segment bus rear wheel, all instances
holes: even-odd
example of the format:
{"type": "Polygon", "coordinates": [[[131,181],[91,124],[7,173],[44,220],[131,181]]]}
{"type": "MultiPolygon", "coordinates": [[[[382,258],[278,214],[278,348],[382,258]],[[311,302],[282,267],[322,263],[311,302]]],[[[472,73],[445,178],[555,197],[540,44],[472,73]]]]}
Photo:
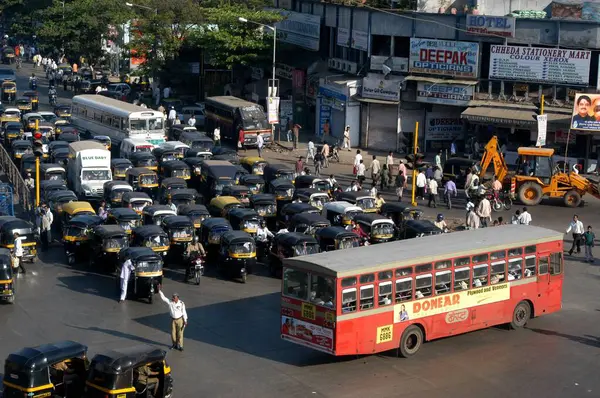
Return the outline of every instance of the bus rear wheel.
{"type": "Polygon", "coordinates": [[[528,302],[522,300],[515,308],[513,314],[512,320],[510,324],[511,328],[515,330],[523,328],[527,323],[531,317],[531,308],[528,302]]]}
{"type": "Polygon", "coordinates": [[[399,349],[400,357],[408,358],[416,354],[422,345],[423,344],[424,336],[422,330],[418,326],[412,325],[405,329],[401,337],[399,349]]]}

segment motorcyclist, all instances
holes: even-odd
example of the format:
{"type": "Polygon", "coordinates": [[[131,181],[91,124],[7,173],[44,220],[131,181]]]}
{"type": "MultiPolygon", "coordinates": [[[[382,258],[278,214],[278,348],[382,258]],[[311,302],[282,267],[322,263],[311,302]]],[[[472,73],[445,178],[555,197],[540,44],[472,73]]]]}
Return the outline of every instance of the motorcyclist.
{"type": "Polygon", "coordinates": [[[270,239],[274,237],[273,233],[268,229],[264,220],[261,220],[258,227],[255,240],[256,240],[258,248],[260,249],[260,258],[267,252],[270,239]]]}
{"type": "Polygon", "coordinates": [[[30,88],[33,89],[36,87],[37,87],[37,79],[34,72],[31,76],[29,79],[30,88]]]}
{"type": "Polygon", "coordinates": [[[55,101],[57,97],[57,92],[54,86],[50,86],[48,91],[48,95],[49,101],[52,105],[54,99],[55,101]]]}
{"type": "Polygon", "coordinates": [[[187,259],[187,263],[185,277],[184,281],[188,280],[190,276],[190,272],[192,268],[189,263],[189,262],[193,260],[198,256],[202,257],[202,258],[206,257],[206,252],[199,240],[198,236],[195,236],[192,243],[188,244],[184,254],[186,259],[187,259]]]}
{"type": "Polygon", "coordinates": [[[437,227],[445,233],[448,232],[448,228],[446,222],[445,222],[443,214],[439,213],[441,214],[438,214],[435,222],[434,223],[436,227],[437,227]]]}

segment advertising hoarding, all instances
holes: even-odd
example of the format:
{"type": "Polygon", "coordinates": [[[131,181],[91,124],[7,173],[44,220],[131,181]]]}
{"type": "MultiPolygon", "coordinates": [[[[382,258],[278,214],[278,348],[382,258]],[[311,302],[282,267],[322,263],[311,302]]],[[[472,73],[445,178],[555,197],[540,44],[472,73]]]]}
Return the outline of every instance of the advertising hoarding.
{"type": "Polygon", "coordinates": [[[419,73],[435,75],[441,75],[468,78],[477,78],[479,67],[479,43],[430,39],[415,38],[411,38],[410,45],[409,72],[414,73],[419,73]]]}

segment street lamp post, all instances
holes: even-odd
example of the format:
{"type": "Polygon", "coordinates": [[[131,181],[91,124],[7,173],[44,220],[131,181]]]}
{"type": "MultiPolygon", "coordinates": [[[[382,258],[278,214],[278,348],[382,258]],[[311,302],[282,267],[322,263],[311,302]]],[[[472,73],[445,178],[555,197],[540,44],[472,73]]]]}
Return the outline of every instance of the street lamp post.
{"type": "MultiPolygon", "coordinates": [[[[126,2],[125,1],[125,5],[132,8],[141,8],[146,10],[153,11],[155,16],[159,15],[158,14],[158,9],[147,6],[134,3],[126,2]]],[[[154,81],[156,78],[156,67],[157,53],[156,55],[157,48],[156,41],[156,37],[155,37],[153,45],[153,56],[154,58],[152,67],[153,79],[154,81]]],[[[155,83],[153,80],[153,84],[155,83]]]]}
{"type": "MultiPolygon", "coordinates": [[[[276,48],[277,32],[275,24],[272,26],[249,20],[239,16],[238,20],[243,23],[249,23],[257,25],[270,30],[273,32],[273,44],[272,67],[272,74],[271,85],[270,89],[271,89],[269,97],[275,97],[275,83],[276,75],[275,77],[276,69],[276,48]]],[[[274,126],[272,123],[271,128],[271,140],[274,140],[274,126]]]]}

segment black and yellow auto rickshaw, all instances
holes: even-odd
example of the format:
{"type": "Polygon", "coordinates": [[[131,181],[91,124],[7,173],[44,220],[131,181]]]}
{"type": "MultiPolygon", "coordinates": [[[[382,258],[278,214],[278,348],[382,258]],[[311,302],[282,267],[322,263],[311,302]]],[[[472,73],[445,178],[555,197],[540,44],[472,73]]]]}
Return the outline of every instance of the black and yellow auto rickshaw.
{"type": "Polygon", "coordinates": [[[158,193],[158,198],[159,202],[163,204],[167,203],[171,196],[171,191],[179,189],[186,189],[187,185],[186,181],[181,178],[173,177],[171,178],[165,178],[161,181],[158,193]]]}
{"type": "Polygon", "coordinates": [[[4,46],[6,47],[1,48],[0,52],[2,60],[2,63],[7,64],[11,64],[16,62],[16,56],[15,51],[12,47],[8,46],[4,46]]]}
{"type": "Polygon", "coordinates": [[[12,304],[15,300],[16,294],[13,277],[14,278],[12,263],[12,257],[9,249],[0,248],[0,300],[12,304]]]}
{"type": "MultiPolygon", "coordinates": [[[[62,208],[65,204],[79,200],[76,195],[73,191],[67,190],[65,191],[56,191],[47,195],[47,200],[48,206],[54,214],[56,219],[60,219],[60,214],[63,212],[62,208]]],[[[60,229],[60,223],[58,222],[53,224],[53,226],[55,225],[60,229]]]]}
{"type": "Polygon", "coordinates": [[[28,98],[30,102],[32,111],[37,111],[39,107],[39,95],[37,91],[26,91],[22,94],[24,98],[28,98]]]}
{"type": "Polygon", "coordinates": [[[226,215],[233,229],[243,231],[255,237],[259,227],[262,217],[253,209],[237,208],[232,210],[226,215]]]}
{"type": "Polygon", "coordinates": [[[183,131],[180,135],[178,139],[181,142],[189,146],[190,150],[194,150],[198,153],[207,153],[212,154],[212,150],[214,146],[214,142],[211,138],[204,134],[197,131],[183,131]]]}
{"type": "Polygon", "coordinates": [[[263,193],[265,188],[265,184],[264,180],[262,176],[251,174],[246,174],[241,176],[238,182],[239,185],[247,187],[252,195],[263,193]]]}
{"type": "Polygon", "coordinates": [[[62,207],[61,220],[61,226],[64,228],[71,219],[76,216],[81,215],[96,215],[95,211],[89,202],[79,201],[75,201],[64,204],[62,207]]]}
{"type": "Polygon", "coordinates": [[[190,218],[186,216],[174,216],[163,219],[162,226],[165,231],[168,235],[170,240],[170,247],[168,255],[166,258],[165,263],[171,264],[180,263],[184,252],[187,248],[187,245],[191,243],[195,234],[194,224],[190,218]]]}
{"type": "Polygon", "coordinates": [[[28,347],[11,354],[6,358],[4,368],[3,393],[4,398],[21,397],[56,397],[63,398],[89,396],[84,394],[87,371],[87,346],[71,341],[61,341],[51,344],[46,344],[34,347],[28,347]]]}
{"type": "Polygon", "coordinates": [[[30,101],[29,98],[25,97],[19,97],[18,99],[17,97],[15,104],[17,108],[18,109],[23,113],[31,112],[32,110],[32,106],[30,101]]]}
{"type": "Polygon", "coordinates": [[[106,149],[110,151],[112,147],[112,141],[110,137],[105,135],[97,135],[93,137],[92,140],[100,143],[105,146],[106,149]]]}
{"type": "Polygon", "coordinates": [[[296,177],[294,184],[296,189],[303,189],[308,188],[315,189],[322,192],[330,193],[332,188],[327,180],[313,175],[301,175],[296,177]]]}
{"type": "Polygon", "coordinates": [[[241,231],[232,230],[224,233],[221,238],[219,253],[219,259],[218,264],[221,271],[232,278],[240,278],[244,284],[247,280],[247,275],[252,273],[256,263],[256,244],[254,238],[248,233],[241,231]]]}
{"type": "Polygon", "coordinates": [[[319,214],[314,213],[310,213],[302,212],[304,213],[299,213],[292,216],[289,223],[288,228],[289,232],[297,232],[313,236],[315,236],[318,231],[323,228],[331,226],[331,223],[326,218],[319,214]]]}
{"type": "Polygon", "coordinates": [[[332,225],[347,226],[351,224],[353,219],[356,214],[360,214],[364,212],[362,208],[347,202],[343,201],[335,201],[333,202],[329,202],[324,204],[321,214],[330,221],[332,225]]]}
{"type": "MultiPolygon", "coordinates": [[[[29,172],[34,179],[36,174],[36,156],[33,154],[29,154],[27,153],[22,155],[20,164],[20,168],[21,174],[25,178],[29,172]]],[[[43,162],[40,166],[40,169],[43,164],[43,162]]]]}
{"type": "Polygon", "coordinates": [[[378,210],[374,197],[370,195],[370,193],[366,191],[358,192],[351,191],[349,192],[342,192],[337,196],[337,200],[341,201],[345,201],[352,204],[362,208],[364,213],[376,213],[378,210]]]}
{"type": "Polygon", "coordinates": [[[320,191],[315,188],[296,188],[294,195],[294,200],[309,204],[321,210],[323,209],[324,204],[330,202],[331,199],[327,192],[320,191]]]}
{"type": "Polygon", "coordinates": [[[144,225],[134,229],[131,238],[131,246],[140,247],[149,247],[155,252],[159,254],[164,258],[168,253],[170,246],[170,240],[168,235],[159,225],[144,225]]]}
{"type": "Polygon", "coordinates": [[[358,214],[354,217],[354,221],[369,237],[369,242],[372,244],[390,242],[396,237],[396,230],[393,220],[378,214],[365,213],[363,214],[358,214]]]}
{"type": "Polygon", "coordinates": [[[40,195],[43,200],[47,202],[49,194],[58,191],[65,191],[69,190],[64,181],[56,180],[45,180],[40,182],[40,195]]]}
{"type": "Polygon", "coordinates": [[[409,204],[405,204],[396,202],[389,202],[383,204],[380,209],[380,214],[385,217],[391,219],[398,229],[399,230],[403,229],[404,223],[409,220],[418,220],[422,218],[423,210],[417,207],[414,207],[409,204]]]}
{"type": "Polygon", "coordinates": [[[248,156],[247,157],[240,158],[240,164],[249,174],[260,175],[264,175],[264,168],[269,164],[266,160],[261,157],[248,156]]]}
{"type": "Polygon", "coordinates": [[[316,239],[319,245],[320,251],[324,252],[358,247],[362,244],[360,238],[356,233],[347,230],[343,227],[339,226],[331,226],[319,230],[316,235],[316,239]]]}
{"type": "Polygon", "coordinates": [[[202,223],[205,219],[210,218],[210,214],[206,206],[198,204],[191,204],[187,205],[179,205],[177,211],[178,215],[186,216],[190,218],[194,224],[198,236],[200,236],[200,230],[202,223]]]}
{"type": "Polygon", "coordinates": [[[158,170],[161,170],[164,163],[175,160],[179,159],[181,153],[177,150],[173,148],[163,147],[157,147],[152,150],[152,154],[158,162],[158,170]]]}
{"type": "Polygon", "coordinates": [[[143,220],[143,225],[162,225],[163,220],[168,217],[176,216],[177,212],[173,210],[170,206],[164,205],[153,205],[145,207],[142,214],[143,220]]]}
{"type": "Polygon", "coordinates": [[[239,164],[239,157],[235,149],[222,146],[212,148],[212,154],[211,160],[226,161],[232,164],[239,164]]]}
{"type": "Polygon", "coordinates": [[[280,164],[270,163],[264,167],[263,177],[266,183],[268,183],[276,179],[284,179],[290,181],[293,185],[295,180],[296,175],[295,171],[288,166],[284,164],[280,164]]]}
{"type": "Polygon", "coordinates": [[[36,229],[32,223],[21,219],[16,218],[5,222],[0,226],[0,246],[9,249],[14,249],[15,232],[19,234],[19,238],[22,244],[23,252],[23,261],[35,262],[37,256],[36,241],[35,233],[36,229]]]}
{"type": "Polygon", "coordinates": [[[243,185],[231,185],[229,186],[225,186],[222,191],[222,196],[229,196],[234,197],[239,200],[242,205],[249,208],[249,201],[250,189],[243,185]]]}
{"type": "Polygon", "coordinates": [[[128,294],[132,294],[133,297],[147,299],[149,303],[153,303],[154,295],[157,291],[157,285],[162,283],[163,273],[163,257],[148,247],[129,247],[122,250],[119,255],[120,259],[117,266],[115,279],[116,283],[117,293],[121,290],[120,277],[121,267],[126,259],[130,259],[135,271],[130,273],[130,280],[128,284],[128,294]]]}
{"type": "Polygon", "coordinates": [[[94,356],[91,362],[86,383],[85,398],[129,398],[150,397],[155,385],[141,382],[139,376],[142,371],[142,367],[147,367],[152,371],[158,373],[158,392],[155,398],[171,398],[173,390],[173,381],[170,368],[166,360],[166,351],[149,346],[137,346],[110,351],[94,356]]]}
{"type": "Polygon", "coordinates": [[[142,216],[132,209],[128,208],[113,208],[108,211],[106,222],[107,225],[117,225],[121,227],[128,235],[131,235],[133,229],[137,227],[142,225],[142,216]]]}
{"type": "Polygon", "coordinates": [[[180,160],[172,160],[163,163],[161,169],[161,176],[164,178],[168,178],[173,177],[180,178],[186,181],[186,182],[191,179],[191,175],[190,168],[187,163],[180,160]]]}
{"type": "Polygon", "coordinates": [[[15,99],[17,95],[17,86],[15,81],[10,80],[6,80],[2,82],[1,86],[2,94],[2,98],[1,102],[4,103],[11,104],[15,99]]]}
{"type": "Polygon", "coordinates": [[[138,151],[133,153],[129,155],[129,159],[134,167],[143,167],[156,172],[158,171],[158,162],[156,158],[151,153],[138,151]]]}
{"type": "Polygon", "coordinates": [[[62,148],[68,150],[69,146],[69,143],[64,141],[58,141],[54,140],[56,141],[51,141],[48,145],[48,150],[51,156],[53,155],[54,151],[62,148]]]}
{"type": "Polygon", "coordinates": [[[11,144],[11,154],[13,159],[18,165],[20,161],[24,154],[29,153],[33,154],[32,144],[32,140],[13,140],[11,144]]]}
{"type": "Polygon", "coordinates": [[[276,229],[277,211],[277,205],[276,200],[274,195],[270,194],[256,194],[250,196],[250,208],[254,209],[265,221],[269,229],[276,229]]]}
{"type": "Polygon", "coordinates": [[[199,204],[203,203],[203,198],[195,189],[189,188],[182,189],[176,189],[171,191],[171,200],[174,205],[178,207],[185,205],[199,204]]]}
{"type": "Polygon", "coordinates": [[[61,181],[66,183],[66,170],[62,165],[54,163],[41,163],[40,166],[40,181],[61,181]]]}
{"type": "Polygon", "coordinates": [[[129,159],[121,158],[116,158],[111,160],[111,167],[112,175],[114,180],[125,180],[127,176],[126,174],[129,169],[133,168],[133,164],[129,159]]]}
{"type": "Polygon", "coordinates": [[[70,119],[72,115],[71,106],[67,104],[59,104],[54,107],[53,111],[57,117],[65,119],[70,120],[70,119]]]}
{"type": "Polygon", "coordinates": [[[283,259],[319,253],[319,244],[313,236],[298,232],[289,232],[285,233],[277,234],[274,239],[271,246],[271,250],[269,254],[269,269],[272,276],[280,276],[281,274],[283,259]]]}
{"type": "Polygon", "coordinates": [[[225,233],[232,230],[232,226],[227,219],[220,217],[213,217],[204,220],[201,227],[200,236],[200,241],[203,245],[207,253],[207,258],[209,262],[215,260],[216,260],[219,251],[221,240],[221,236],[225,233]]]}
{"type": "Polygon", "coordinates": [[[117,225],[99,225],[94,227],[90,243],[89,264],[90,269],[95,265],[99,265],[104,269],[110,272],[114,270],[119,260],[119,252],[123,249],[129,247],[129,237],[124,229],[117,225]]]}
{"type": "Polygon", "coordinates": [[[202,166],[205,160],[205,159],[198,157],[187,157],[183,159],[183,162],[187,164],[190,170],[191,179],[186,180],[188,186],[199,189],[201,180],[201,174],[202,166]]]}
{"type": "Polygon", "coordinates": [[[76,263],[80,259],[86,259],[90,254],[90,243],[92,236],[92,232],[95,227],[102,224],[104,221],[101,217],[93,215],[78,215],[69,219],[63,227],[62,234],[62,240],[66,258],[69,265],[76,263]]]}
{"type": "Polygon", "coordinates": [[[407,220],[398,231],[398,239],[407,239],[416,238],[434,235],[438,235],[443,233],[443,231],[435,225],[432,221],[428,220],[407,220]]]}
{"type": "Polygon", "coordinates": [[[231,196],[221,196],[212,199],[208,205],[208,209],[210,213],[213,217],[226,217],[228,212],[232,209],[244,207],[240,201],[236,198],[231,196]]]}
{"type": "Polygon", "coordinates": [[[21,123],[17,121],[11,121],[4,123],[4,143],[7,148],[11,147],[12,142],[20,137],[22,137],[24,133],[23,127],[21,123]]]}
{"type": "Polygon", "coordinates": [[[223,187],[227,185],[234,185],[238,170],[236,166],[226,161],[212,159],[202,162],[199,191],[205,198],[209,198],[221,195],[223,187]]]}
{"type": "Polygon", "coordinates": [[[133,188],[125,181],[115,180],[117,181],[108,181],[103,184],[103,193],[104,199],[109,206],[117,207],[121,206],[122,201],[122,197],[125,192],[133,192],[133,188]]]}
{"type": "Polygon", "coordinates": [[[140,214],[142,214],[144,207],[153,205],[153,201],[147,193],[143,192],[132,192],[127,192],[123,193],[122,198],[121,207],[129,207],[131,208],[140,214]]]}
{"type": "Polygon", "coordinates": [[[278,217],[279,228],[286,228],[288,227],[292,217],[297,214],[304,213],[309,213],[318,214],[320,213],[319,209],[309,204],[305,203],[298,202],[296,203],[288,203],[282,207],[278,217]]]}
{"type": "Polygon", "coordinates": [[[135,167],[127,170],[126,173],[126,181],[135,191],[142,192],[146,193],[152,198],[156,197],[159,185],[157,173],[144,167],[135,167]]]}

